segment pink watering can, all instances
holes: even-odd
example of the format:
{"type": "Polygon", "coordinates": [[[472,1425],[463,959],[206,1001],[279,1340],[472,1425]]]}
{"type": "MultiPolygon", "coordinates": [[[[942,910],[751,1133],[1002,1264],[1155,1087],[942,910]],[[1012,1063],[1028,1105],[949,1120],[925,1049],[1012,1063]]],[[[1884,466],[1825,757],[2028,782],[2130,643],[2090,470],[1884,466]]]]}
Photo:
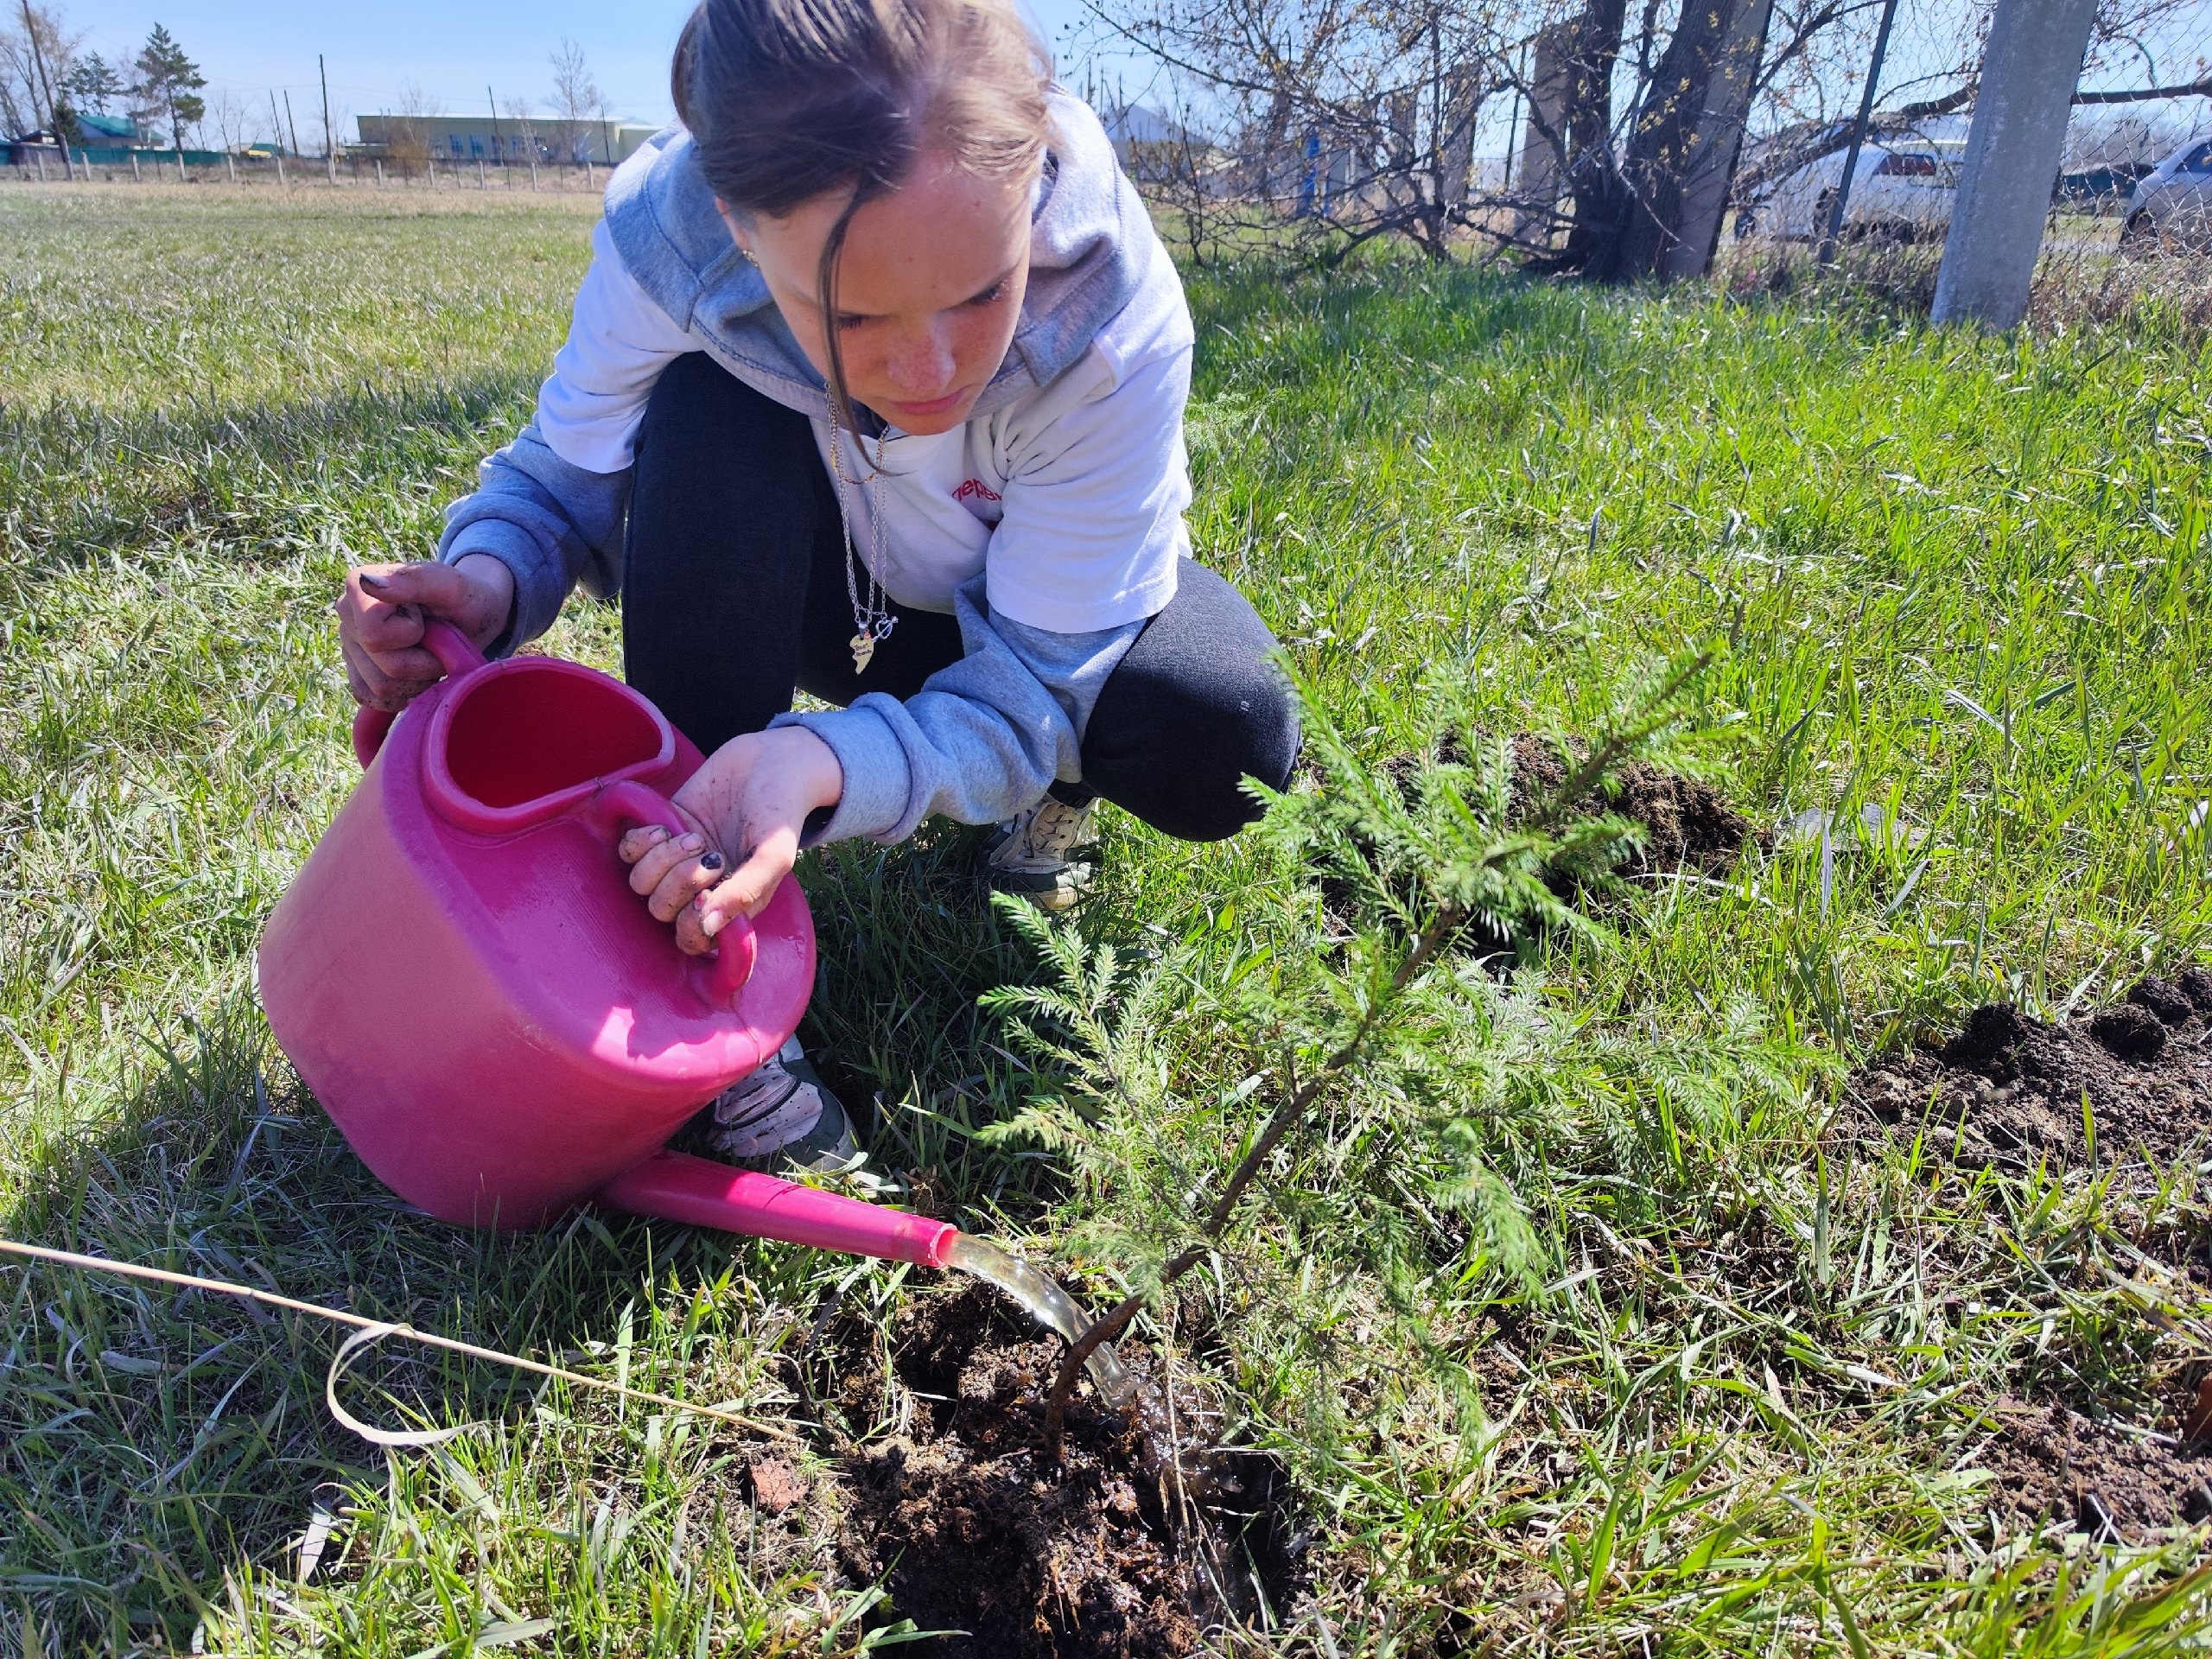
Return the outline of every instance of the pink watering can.
{"type": "Polygon", "coordinates": [[[645,699],[608,676],[561,659],[524,656],[490,664],[459,632],[434,621],[425,639],[448,676],[415,701],[404,719],[362,709],[353,735],[366,773],[272,913],[259,949],[260,993],[276,1040],[364,1162],[390,1189],[430,1214],[461,1224],[533,1229],[588,1198],[647,1215],[826,1249],[941,1267],[960,1237],[952,1226],[663,1149],[666,1140],[705,1103],[776,1052],[798,1026],[812,987],[816,954],[812,921],[797,882],[786,880],[754,924],[732,923],[712,958],[688,958],[629,887],[615,845],[630,827],[683,828],[667,797],[702,765],[701,753],[645,699]]]}

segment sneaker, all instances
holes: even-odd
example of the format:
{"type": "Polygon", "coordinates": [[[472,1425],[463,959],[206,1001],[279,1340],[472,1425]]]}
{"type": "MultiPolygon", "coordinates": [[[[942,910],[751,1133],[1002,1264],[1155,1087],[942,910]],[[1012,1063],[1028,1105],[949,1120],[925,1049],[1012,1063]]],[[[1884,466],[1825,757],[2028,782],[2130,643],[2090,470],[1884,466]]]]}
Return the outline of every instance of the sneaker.
{"type": "Polygon", "coordinates": [[[1090,886],[1096,875],[1095,860],[1078,855],[1091,852],[1095,836],[1096,802],[1072,807],[1048,796],[1033,808],[1000,824],[984,846],[983,873],[991,887],[1027,898],[1046,910],[1058,911],[1072,906],[1090,886]]]}
{"type": "Polygon", "coordinates": [[[863,1155],[842,1103],[825,1087],[794,1036],[760,1068],[720,1095],[701,1116],[702,1143],[709,1156],[772,1171],[836,1173],[859,1164],[863,1155]]]}

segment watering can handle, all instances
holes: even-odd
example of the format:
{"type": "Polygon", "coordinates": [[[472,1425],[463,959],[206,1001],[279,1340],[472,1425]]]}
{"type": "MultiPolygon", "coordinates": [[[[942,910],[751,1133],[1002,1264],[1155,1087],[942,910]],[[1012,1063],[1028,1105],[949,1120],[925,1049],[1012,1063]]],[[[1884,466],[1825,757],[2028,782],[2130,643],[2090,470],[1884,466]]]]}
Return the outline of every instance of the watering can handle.
{"type": "MultiPolygon", "coordinates": [[[[690,832],[671,802],[646,785],[630,779],[610,785],[596,792],[582,810],[593,825],[608,835],[620,829],[658,825],[675,836],[690,832]]],[[[709,987],[711,1000],[720,1007],[732,1003],[751,978],[758,954],[757,935],[749,917],[735,912],[717,938],[717,949],[711,963],[709,987]]]]}
{"type": "MultiPolygon", "coordinates": [[[[486,658],[473,641],[449,623],[431,619],[426,622],[423,643],[437,659],[449,678],[458,679],[486,665],[486,658]]],[[[359,763],[365,769],[377,756],[397,715],[394,712],[362,706],[355,711],[352,729],[352,743],[359,763]]]]}

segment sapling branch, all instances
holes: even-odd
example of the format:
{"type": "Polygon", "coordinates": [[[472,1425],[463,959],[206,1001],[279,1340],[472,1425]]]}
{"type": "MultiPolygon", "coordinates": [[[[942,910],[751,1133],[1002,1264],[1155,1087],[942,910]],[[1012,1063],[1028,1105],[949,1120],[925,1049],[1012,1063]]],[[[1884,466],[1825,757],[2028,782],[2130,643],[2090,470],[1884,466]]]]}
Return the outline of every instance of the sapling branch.
{"type": "Polygon", "coordinates": [[[1676,698],[1710,664],[1713,652],[1706,651],[1686,661],[1646,704],[1659,712],[1636,728],[1611,732],[1549,796],[1530,819],[1530,827],[1541,830],[1554,830],[1610,773],[1618,762],[1639,749],[1675,719],[1674,706],[1676,698]]]}

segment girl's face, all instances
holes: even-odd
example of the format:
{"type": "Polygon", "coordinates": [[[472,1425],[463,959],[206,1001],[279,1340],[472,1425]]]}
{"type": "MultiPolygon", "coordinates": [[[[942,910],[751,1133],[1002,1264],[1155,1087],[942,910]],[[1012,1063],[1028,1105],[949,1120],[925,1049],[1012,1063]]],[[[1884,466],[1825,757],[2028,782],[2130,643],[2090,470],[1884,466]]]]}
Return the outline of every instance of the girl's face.
{"type": "MultiPolygon", "coordinates": [[[[939,156],[925,156],[905,186],[859,207],[848,227],[837,268],[837,327],[846,383],[851,397],[904,432],[940,434],[963,423],[1005,355],[1019,318],[1028,270],[1032,181],[982,180],[939,156]]],[[[827,378],[826,320],[817,306],[817,279],[820,252],[846,199],[834,193],[809,201],[781,218],[760,213],[743,224],[724,211],[734,237],[756,262],[779,309],[810,360],[827,378]]]]}

